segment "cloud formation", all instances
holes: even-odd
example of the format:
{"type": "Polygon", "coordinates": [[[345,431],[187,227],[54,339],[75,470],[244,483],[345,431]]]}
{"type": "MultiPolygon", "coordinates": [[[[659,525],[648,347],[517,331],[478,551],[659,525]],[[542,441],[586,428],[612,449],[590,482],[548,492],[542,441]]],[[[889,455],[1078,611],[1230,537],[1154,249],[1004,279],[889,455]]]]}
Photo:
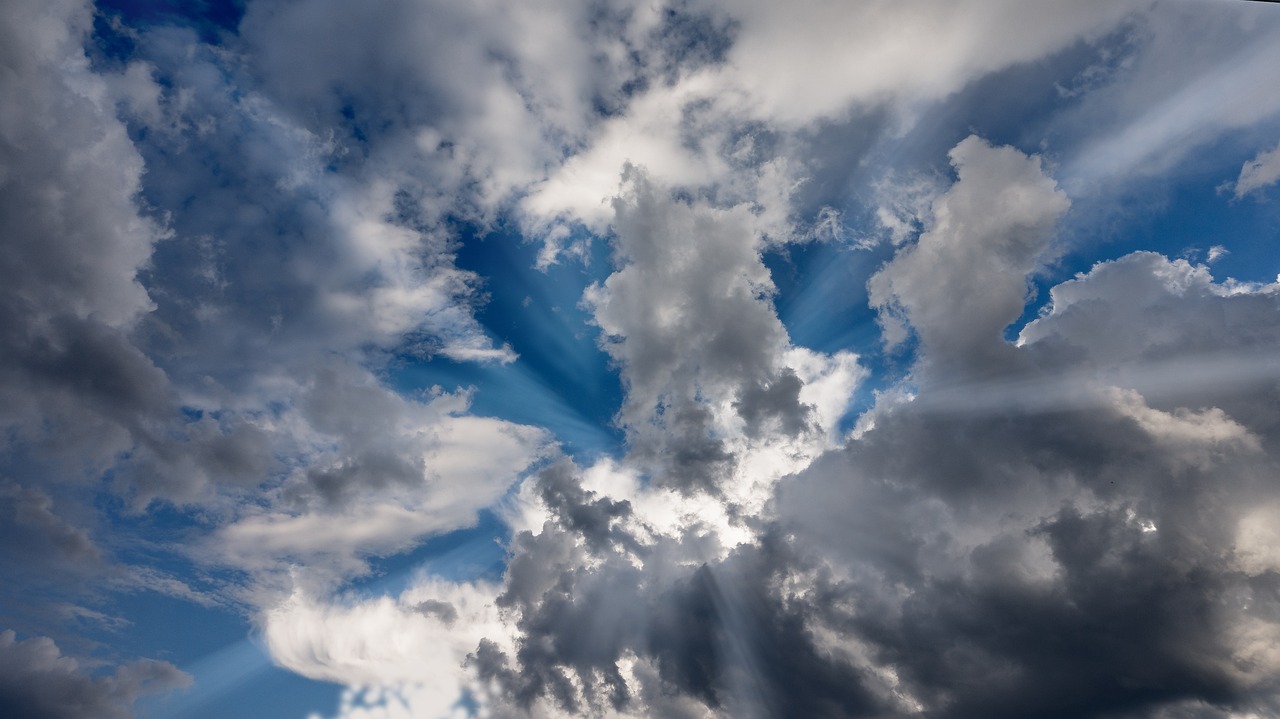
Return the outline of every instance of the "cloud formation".
{"type": "Polygon", "coordinates": [[[110,0],[14,1],[0,9],[0,558],[0,714],[131,717],[141,697],[203,681],[194,639],[160,640],[138,623],[158,595],[182,622],[229,617],[258,638],[279,669],[347,688],[339,706],[296,708],[339,717],[1050,717],[1238,719],[1280,712],[1276,457],[1280,451],[1280,299],[1264,201],[1277,176],[1279,19],[1265,3],[1140,1],[1034,5],[1006,0],[948,2],[494,2],[267,0],[161,9],[110,0]]]}
{"type": "Polygon", "coordinates": [[[112,719],[133,716],[133,703],[143,695],[171,690],[191,684],[191,678],[166,662],[144,660],[120,667],[111,675],[95,677],[81,668],[76,660],[63,655],[55,643],[44,636],[18,641],[12,630],[0,631],[0,706],[12,715],[41,719],[68,719],[91,716],[112,719]]]}

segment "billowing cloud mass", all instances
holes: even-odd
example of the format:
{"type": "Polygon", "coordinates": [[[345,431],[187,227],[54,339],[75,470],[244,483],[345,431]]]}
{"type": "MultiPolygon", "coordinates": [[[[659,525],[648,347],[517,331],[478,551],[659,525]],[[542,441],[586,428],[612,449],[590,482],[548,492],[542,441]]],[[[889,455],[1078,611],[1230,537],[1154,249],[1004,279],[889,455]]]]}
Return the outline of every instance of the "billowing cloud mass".
{"type": "Polygon", "coordinates": [[[1274,240],[1280,157],[1280,11],[1272,4],[1225,0],[1100,2],[541,2],[12,0],[0,13],[0,715],[31,717],[741,717],[1249,719],[1280,714],[1280,266],[1274,240]]]}
{"type": "Polygon", "coordinates": [[[3,670],[0,681],[0,704],[10,715],[40,719],[69,719],[81,717],[101,717],[109,719],[132,716],[132,705],[142,695],[190,684],[191,678],[166,662],[143,660],[117,668],[112,675],[95,677],[84,671],[75,659],[63,655],[56,644],[45,636],[17,642],[13,630],[0,631],[0,666],[3,670]]]}

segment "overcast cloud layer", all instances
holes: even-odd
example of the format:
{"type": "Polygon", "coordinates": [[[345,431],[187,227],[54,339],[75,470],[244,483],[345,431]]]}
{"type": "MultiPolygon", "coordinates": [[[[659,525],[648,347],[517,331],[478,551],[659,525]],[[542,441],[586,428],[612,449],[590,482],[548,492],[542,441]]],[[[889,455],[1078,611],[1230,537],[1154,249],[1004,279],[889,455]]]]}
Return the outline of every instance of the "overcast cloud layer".
{"type": "Polygon", "coordinates": [[[737,717],[1256,719],[1280,714],[1280,63],[1280,5],[1230,0],[860,2],[295,0],[197,3],[69,0],[9,0],[0,12],[0,715],[30,717],[737,717]],[[343,688],[340,699],[319,704],[301,679],[267,698],[250,687],[280,671],[343,688]]]}

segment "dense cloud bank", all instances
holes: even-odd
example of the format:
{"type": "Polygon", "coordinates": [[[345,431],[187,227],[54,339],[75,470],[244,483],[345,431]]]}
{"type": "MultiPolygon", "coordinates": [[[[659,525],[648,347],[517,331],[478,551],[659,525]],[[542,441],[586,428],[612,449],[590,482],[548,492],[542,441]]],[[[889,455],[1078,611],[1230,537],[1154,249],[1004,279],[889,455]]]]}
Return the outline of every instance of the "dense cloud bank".
{"type": "Polygon", "coordinates": [[[13,0],[0,19],[0,714],[123,717],[170,706],[141,699],[191,684],[183,652],[132,641],[139,594],[242,619],[280,668],[348,687],[340,717],[824,717],[1240,719],[1280,714],[1280,290],[1268,237],[1236,236],[1265,225],[1280,173],[1280,17],[1262,3],[1225,2],[718,2],[346,2],[254,0],[225,17],[118,2],[13,0]],[[564,357],[592,342],[603,375],[574,381],[618,386],[611,447],[573,448],[565,437],[588,420],[558,368],[595,366],[564,357]],[[436,540],[488,523],[491,565],[441,570],[436,540]],[[1178,203],[1203,207],[1215,222],[1205,236],[1130,240],[1114,229],[1200,219],[1178,203]],[[1259,260],[1246,282],[1217,271],[1238,253],[1259,260]],[[387,577],[388,558],[417,566],[387,577]]]}
{"type": "MultiPolygon", "coordinates": [[[[883,395],[861,434],[779,484],[753,539],[710,561],[687,555],[688,533],[649,543],[620,531],[634,515],[630,507],[564,489],[543,497],[553,519],[540,535],[518,535],[502,603],[519,608],[517,651],[509,659],[487,644],[475,655],[479,668],[520,705],[544,694],[572,715],[590,706],[636,711],[651,696],[676,692],[727,716],[1122,716],[1232,716],[1275,712],[1278,674],[1275,534],[1277,365],[1253,351],[1276,341],[1280,287],[1216,285],[1205,268],[1147,253],[1130,255],[1054,288],[1048,312],[1025,328],[1017,345],[1004,342],[999,330],[1019,314],[1026,280],[1065,201],[1031,158],[969,138],[952,152],[960,180],[936,201],[925,233],[883,269],[898,316],[921,340],[913,397],[883,395]],[[565,544],[586,555],[577,564],[547,562],[547,554],[573,557],[565,544]],[[998,267],[1007,290],[982,275],[998,267]],[[550,567],[551,573],[536,586],[528,576],[550,567]],[[628,683],[617,676],[619,665],[636,672],[628,683]],[[954,301],[977,293],[985,305],[954,301]]],[[[566,482],[556,474],[543,476],[544,486],[566,482]]]]}
{"type": "MultiPolygon", "coordinates": [[[[1129,254],[1052,288],[1049,306],[1010,343],[1000,331],[1020,314],[1029,275],[1053,257],[1052,226],[1069,204],[1036,158],[969,137],[951,153],[959,178],[934,201],[918,241],[905,245],[871,282],[902,331],[918,335],[918,357],[906,388],[885,393],[839,446],[809,446],[798,471],[755,476],[754,491],[768,493],[764,506],[732,502],[743,468],[730,460],[760,450],[747,427],[720,433],[724,463],[663,470],[693,483],[638,482],[629,461],[582,468],[562,459],[523,484],[506,573],[500,585],[477,586],[502,624],[465,655],[469,673],[459,685],[498,716],[663,716],[1210,717],[1264,716],[1277,710],[1280,622],[1274,541],[1280,490],[1276,483],[1278,365],[1259,348],[1274,346],[1280,326],[1280,286],[1215,283],[1206,267],[1149,253],[1129,254]],[[719,503],[732,509],[723,519],[705,509],[719,503]],[[953,299],[978,295],[978,306],[953,299]]],[[[439,595],[440,586],[422,585],[400,598],[400,607],[439,595]]],[[[412,620],[452,636],[446,612],[412,620]]],[[[400,706],[424,707],[409,694],[400,706]]],[[[354,621],[337,630],[362,634],[354,621]]]]}

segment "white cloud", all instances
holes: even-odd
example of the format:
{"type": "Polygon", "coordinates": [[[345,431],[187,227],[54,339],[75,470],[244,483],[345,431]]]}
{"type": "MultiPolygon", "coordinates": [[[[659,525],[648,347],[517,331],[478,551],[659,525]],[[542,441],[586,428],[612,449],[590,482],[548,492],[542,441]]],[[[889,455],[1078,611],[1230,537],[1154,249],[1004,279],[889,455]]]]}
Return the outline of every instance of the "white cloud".
{"type": "Polygon", "coordinates": [[[893,101],[904,111],[916,110],[919,103],[940,99],[961,89],[967,83],[992,71],[1040,58],[1081,39],[1097,36],[1149,3],[1143,2],[1084,2],[1070,6],[1033,5],[1007,0],[977,0],[970,2],[926,2],[907,5],[886,1],[850,4],[808,1],[783,5],[765,2],[715,4],[741,22],[725,71],[729,87],[742,88],[744,113],[788,127],[803,126],[820,119],[836,119],[854,107],[893,101]]]}
{"type": "Polygon", "coordinates": [[[318,591],[344,578],[365,572],[367,557],[392,555],[416,545],[422,538],[473,525],[479,511],[496,503],[527,469],[547,452],[550,438],[544,430],[500,420],[466,415],[468,396],[441,394],[427,401],[414,401],[381,386],[361,370],[335,365],[301,395],[299,411],[289,417],[291,438],[305,442],[296,461],[300,467],[268,496],[271,501],[264,509],[243,508],[236,519],[217,529],[197,551],[198,557],[253,572],[259,586],[250,588],[254,603],[270,603],[279,591],[290,592],[296,585],[318,591]]]}
{"type": "MultiPolygon", "coordinates": [[[[679,187],[710,188],[728,196],[726,204],[752,200],[785,215],[789,208],[778,209],[765,189],[743,181],[754,173],[732,161],[736,138],[765,132],[807,143],[805,133],[825,123],[847,122],[854,116],[888,107],[904,132],[925,109],[991,72],[1050,55],[1074,42],[1098,37],[1150,3],[1146,2],[1091,2],[1063,8],[993,0],[957,3],[790,3],[784,8],[772,3],[696,3],[690,6],[726,23],[733,41],[723,62],[680,74],[670,83],[654,82],[627,105],[624,113],[603,121],[564,163],[552,167],[547,180],[537,183],[521,204],[531,231],[545,233],[559,219],[575,219],[598,231],[607,225],[610,214],[606,201],[626,163],[645,167],[657,181],[679,187]]],[[[792,182],[804,177],[804,168],[790,167],[792,182]]]]}
{"type": "Polygon", "coordinates": [[[1280,572],[1280,509],[1280,504],[1268,503],[1251,509],[1240,518],[1236,528],[1234,547],[1234,562],[1241,570],[1255,576],[1261,575],[1267,572],[1280,572]]]}
{"type": "Polygon", "coordinates": [[[1253,159],[1245,163],[1242,167],[1234,188],[1236,198],[1241,198],[1248,194],[1259,191],[1275,183],[1280,180],[1280,145],[1268,151],[1262,151],[1253,159]]]}
{"type": "Polygon", "coordinates": [[[446,716],[465,688],[473,686],[476,680],[464,666],[468,654],[473,653],[482,639],[501,642],[505,649],[513,648],[512,639],[502,640],[510,630],[496,601],[500,588],[483,584],[457,584],[435,579],[421,579],[396,598],[356,598],[321,601],[297,593],[263,615],[263,636],[276,662],[305,676],[356,686],[407,687],[433,697],[438,704],[426,710],[429,716],[446,716]]]}
{"type": "Polygon", "coordinates": [[[1165,446],[1172,455],[1184,461],[1208,470],[1215,459],[1225,454],[1240,452],[1257,452],[1261,449],[1259,438],[1218,408],[1212,407],[1196,411],[1185,408],[1178,408],[1172,412],[1165,412],[1149,407],[1140,394],[1133,390],[1113,389],[1110,394],[1115,407],[1121,414],[1132,419],[1153,438],[1165,446]]]}

